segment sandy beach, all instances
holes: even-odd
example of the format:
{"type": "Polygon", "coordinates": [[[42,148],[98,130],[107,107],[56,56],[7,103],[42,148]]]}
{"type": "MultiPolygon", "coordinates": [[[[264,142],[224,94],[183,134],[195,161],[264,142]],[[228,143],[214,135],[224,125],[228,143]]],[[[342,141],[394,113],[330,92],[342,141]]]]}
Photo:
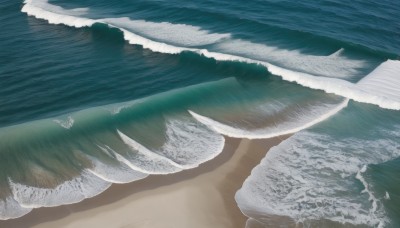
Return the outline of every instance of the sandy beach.
{"type": "Polygon", "coordinates": [[[76,204],[62,206],[54,208],[42,208],[33,210],[30,214],[18,219],[4,221],[0,221],[0,227],[12,227],[16,228],[29,227],[42,228],[65,227],[130,227],[141,228],[149,227],[154,228],[161,227],[165,228],[170,227],[180,228],[195,227],[244,227],[247,219],[240,211],[234,199],[234,195],[251,171],[260,161],[271,147],[280,143],[285,137],[259,140],[236,139],[227,138],[224,150],[218,157],[201,165],[197,168],[170,175],[163,175],[151,176],[145,179],[128,184],[119,185],[115,184],[106,191],[95,197],[76,204]]]}

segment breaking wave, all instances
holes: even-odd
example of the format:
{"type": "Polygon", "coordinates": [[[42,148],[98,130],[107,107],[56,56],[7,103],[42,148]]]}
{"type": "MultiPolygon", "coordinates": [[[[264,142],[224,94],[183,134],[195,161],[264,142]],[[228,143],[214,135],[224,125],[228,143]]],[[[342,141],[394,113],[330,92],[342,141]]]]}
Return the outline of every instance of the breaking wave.
{"type": "Polygon", "coordinates": [[[342,79],[351,77],[358,68],[363,68],[363,61],[359,60],[355,61],[341,57],[341,51],[333,55],[321,57],[301,55],[297,52],[289,53],[282,50],[276,51],[272,48],[257,44],[253,44],[249,42],[231,39],[229,34],[209,33],[195,26],[169,23],[157,23],[120,18],[90,19],[82,16],[90,9],[69,10],[53,5],[44,0],[26,0],[21,11],[37,18],[46,20],[52,24],[62,24],[73,27],[89,27],[96,23],[102,23],[119,29],[123,32],[124,38],[131,44],[140,45],[155,52],[174,54],[188,51],[220,61],[234,61],[257,64],[264,66],[273,74],[277,75],[288,81],[297,83],[308,88],[321,90],[361,102],[377,105],[382,108],[400,110],[399,86],[400,82],[400,61],[388,60],[382,64],[371,73],[362,79],[360,83],[356,84],[342,79]],[[215,52],[199,47],[206,44],[217,44],[224,53],[215,52]],[[270,62],[261,60],[265,54],[264,59],[270,57],[270,62]],[[270,63],[277,62],[285,68],[270,63]],[[225,53],[233,53],[242,55],[227,54],[225,53]],[[375,86],[370,86],[372,81],[375,86]],[[158,28],[156,31],[150,28],[158,28]],[[160,29],[163,33],[157,33],[160,29]],[[219,42],[227,39],[227,42],[219,42]]]}
{"type": "Polygon", "coordinates": [[[241,128],[237,128],[227,125],[221,123],[191,111],[189,111],[192,116],[202,123],[219,133],[225,135],[236,138],[247,138],[251,139],[270,138],[294,133],[307,128],[317,123],[321,122],[335,114],[347,106],[348,100],[346,100],[338,105],[337,104],[316,106],[311,107],[315,110],[308,110],[305,108],[289,121],[279,122],[270,127],[262,129],[256,129],[249,130],[241,128]]]}

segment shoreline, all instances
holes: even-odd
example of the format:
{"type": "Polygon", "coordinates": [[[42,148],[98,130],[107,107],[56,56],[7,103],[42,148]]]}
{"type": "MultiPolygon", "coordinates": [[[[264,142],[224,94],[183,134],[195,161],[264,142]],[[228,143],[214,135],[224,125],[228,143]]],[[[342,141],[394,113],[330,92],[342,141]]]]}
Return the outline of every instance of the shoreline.
{"type": "Polygon", "coordinates": [[[217,157],[200,165],[196,168],[169,175],[153,175],[141,180],[126,184],[114,184],[108,189],[97,196],[75,204],[49,208],[39,208],[20,218],[0,222],[0,227],[24,228],[29,227],[43,228],[52,227],[152,227],[229,227],[245,227],[247,217],[243,215],[237,206],[234,196],[252,170],[261,160],[272,147],[290,136],[282,136],[268,139],[257,139],[257,140],[226,138],[224,149],[217,157]]]}

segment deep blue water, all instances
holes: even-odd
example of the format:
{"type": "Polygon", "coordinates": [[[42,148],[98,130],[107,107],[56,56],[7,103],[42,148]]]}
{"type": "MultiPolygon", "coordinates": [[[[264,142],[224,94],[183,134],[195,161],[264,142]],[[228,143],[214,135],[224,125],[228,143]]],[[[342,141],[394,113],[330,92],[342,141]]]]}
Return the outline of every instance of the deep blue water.
{"type": "Polygon", "coordinates": [[[194,167],[219,155],[224,143],[222,135],[241,138],[265,138],[290,133],[296,134],[269,153],[237,194],[238,206],[250,217],[269,223],[246,211],[257,211],[262,215],[286,216],[297,222],[313,226],[340,226],[397,227],[400,223],[400,203],[398,171],[400,150],[399,138],[400,122],[400,64],[398,60],[400,51],[400,1],[361,1],[343,2],[331,0],[319,1],[159,1],[123,0],[119,1],[33,0],[22,2],[5,0],[0,7],[0,127],[0,220],[20,217],[39,205],[52,206],[77,202],[96,195],[109,187],[110,183],[124,183],[144,178],[148,175],[171,173],[194,167]],[[269,184],[278,176],[286,174],[288,170],[304,173],[299,182],[296,175],[290,175],[277,182],[276,189],[269,184]],[[284,165],[277,168],[269,164],[280,162],[284,165]],[[292,189],[301,189],[302,196],[292,189]],[[261,206],[253,202],[264,202],[261,206]]]}

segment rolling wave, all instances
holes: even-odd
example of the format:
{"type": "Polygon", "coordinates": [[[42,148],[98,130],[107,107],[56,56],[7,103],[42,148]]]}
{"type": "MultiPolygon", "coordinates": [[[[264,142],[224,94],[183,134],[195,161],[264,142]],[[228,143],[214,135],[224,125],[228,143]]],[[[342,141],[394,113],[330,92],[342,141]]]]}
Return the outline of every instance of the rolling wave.
{"type": "MultiPolygon", "coordinates": [[[[269,134],[261,131],[259,136],[246,130],[240,121],[249,113],[263,115],[270,113],[262,122],[281,124],[286,119],[278,120],[281,113],[276,111],[263,96],[257,97],[248,91],[258,93],[256,88],[237,90],[243,86],[237,81],[229,78],[220,81],[202,84],[171,91],[134,101],[87,109],[54,118],[58,120],[67,120],[74,123],[66,129],[64,122],[47,119],[29,122],[0,129],[0,160],[3,171],[0,177],[0,187],[5,190],[0,199],[0,219],[7,219],[19,217],[38,207],[49,207],[79,202],[87,198],[95,196],[107,189],[113,183],[126,183],[142,179],[154,174],[168,174],[194,168],[218,155],[223,150],[225,139],[223,135],[232,135],[228,132],[216,131],[217,124],[201,121],[189,114],[188,109],[213,116],[230,115],[226,110],[242,110],[243,114],[236,113],[229,118],[233,127],[228,128],[234,132],[242,132],[243,137],[254,138],[271,137],[288,132],[280,132],[275,128],[267,129],[269,134]],[[181,97],[191,98],[175,111],[163,104],[176,103],[181,97]],[[210,89],[222,99],[222,103],[214,103],[216,99],[206,99],[211,96],[210,89]],[[262,103],[268,104],[255,113],[253,108],[262,103]],[[209,106],[222,106],[214,110],[214,115],[208,111],[209,106]],[[237,101],[243,100],[247,102],[231,102],[223,95],[237,101]],[[205,105],[196,100],[206,101],[205,105]],[[243,134],[249,132],[248,136],[243,134]]],[[[309,125],[304,121],[319,122],[343,108],[347,103],[336,97],[321,98],[325,95],[317,93],[314,98],[323,102],[312,102],[303,109],[290,108],[299,105],[296,99],[280,105],[280,109],[294,118],[286,130],[293,132],[309,125]],[[296,118],[300,116],[313,118],[296,118]],[[327,106],[325,102],[332,103],[327,106]],[[318,118],[320,114],[324,118],[318,118]]],[[[294,94],[299,94],[301,90],[310,91],[310,90],[295,87],[294,94]]],[[[312,98],[306,93],[301,99],[312,98]]],[[[270,87],[275,88],[273,83],[270,87]]]]}
{"type": "MultiPolygon", "coordinates": [[[[278,66],[261,60],[229,54],[214,52],[205,49],[190,47],[185,47],[185,44],[189,46],[196,46],[205,44],[206,40],[210,39],[215,42],[229,38],[229,34],[211,34],[196,27],[188,25],[181,25],[166,23],[159,23],[155,26],[153,22],[135,21],[126,18],[90,19],[82,16],[86,10],[67,10],[51,4],[44,0],[37,1],[33,0],[27,0],[21,11],[37,18],[46,20],[52,24],[62,24],[73,27],[89,27],[96,23],[103,23],[121,30],[124,35],[124,39],[131,44],[140,45],[155,52],[173,54],[177,54],[187,51],[198,53],[200,55],[220,61],[234,61],[258,64],[264,66],[273,74],[280,76],[285,80],[296,83],[309,88],[321,90],[351,99],[357,101],[377,105],[382,108],[400,110],[400,101],[398,96],[399,92],[397,88],[400,83],[400,61],[388,60],[383,63],[370,74],[364,78],[362,83],[356,84],[340,79],[347,76],[340,75],[337,79],[330,72],[330,77],[319,76],[311,74],[321,72],[328,65],[324,65],[319,69],[310,69],[312,73],[295,71],[278,66]],[[146,29],[146,23],[151,27],[164,27],[165,33],[158,34],[155,31],[146,29]],[[187,32],[180,36],[176,36],[176,31],[182,29],[187,32]],[[378,83],[376,87],[367,86],[369,80],[378,83]],[[164,43],[167,38],[172,38],[167,42],[175,44],[164,43]],[[145,36],[159,40],[163,40],[164,42],[150,39],[145,36]],[[186,35],[192,32],[198,36],[186,35]],[[384,80],[391,79],[390,84],[384,80]],[[129,29],[136,29],[140,31],[132,31],[129,29]]],[[[228,52],[239,52],[239,54],[246,54],[247,50],[237,50],[237,47],[243,45],[236,45],[233,51],[229,45],[221,48],[228,52]]],[[[326,57],[324,60],[334,57],[339,56],[337,55],[326,57]]],[[[337,59],[333,59],[332,64],[339,61],[337,59]]],[[[342,72],[343,74],[352,70],[348,69],[342,72]]],[[[329,71],[335,72],[336,66],[329,71]]],[[[234,43],[231,39],[228,43],[234,43]]],[[[256,50],[260,48],[252,47],[256,50]]]]}
{"type": "Polygon", "coordinates": [[[270,138],[294,133],[310,127],[315,124],[323,121],[334,115],[341,110],[347,106],[348,100],[346,100],[339,104],[321,105],[316,107],[312,106],[313,110],[309,110],[305,109],[298,112],[302,115],[297,115],[288,121],[281,122],[275,123],[273,127],[266,128],[262,129],[253,129],[249,130],[241,128],[236,128],[219,122],[207,117],[198,114],[192,111],[189,111],[192,116],[197,120],[202,123],[206,125],[210,128],[221,134],[236,138],[244,138],[253,139],[270,138]]]}

